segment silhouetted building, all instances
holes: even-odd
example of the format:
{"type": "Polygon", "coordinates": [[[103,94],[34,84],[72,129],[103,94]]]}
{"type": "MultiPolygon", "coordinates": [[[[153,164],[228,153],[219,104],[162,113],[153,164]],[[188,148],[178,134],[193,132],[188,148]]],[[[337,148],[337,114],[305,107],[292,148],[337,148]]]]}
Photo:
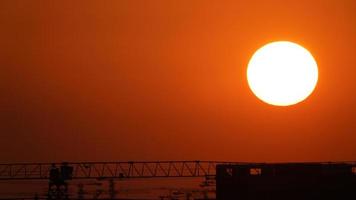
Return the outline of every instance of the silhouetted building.
{"type": "Polygon", "coordinates": [[[216,173],[217,195],[217,200],[320,200],[328,199],[341,200],[356,199],[356,164],[348,163],[287,163],[281,164],[251,164],[217,165],[216,173]]]}

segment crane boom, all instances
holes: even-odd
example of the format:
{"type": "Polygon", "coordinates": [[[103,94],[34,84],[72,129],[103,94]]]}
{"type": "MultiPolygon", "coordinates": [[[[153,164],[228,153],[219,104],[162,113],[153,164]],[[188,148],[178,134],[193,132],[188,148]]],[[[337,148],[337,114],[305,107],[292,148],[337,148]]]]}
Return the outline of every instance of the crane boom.
{"type": "Polygon", "coordinates": [[[217,164],[238,164],[231,162],[207,161],[140,161],[138,162],[73,162],[51,163],[29,163],[7,164],[0,164],[0,180],[46,180],[51,179],[51,175],[54,170],[57,170],[63,176],[68,176],[63,179],[71,180],[69,179],[117,179],[140,178],[166,178],[173,177],[171,178],[184,177],[202,177],[215,176],[216,171],[215,169],[217,164]]]}

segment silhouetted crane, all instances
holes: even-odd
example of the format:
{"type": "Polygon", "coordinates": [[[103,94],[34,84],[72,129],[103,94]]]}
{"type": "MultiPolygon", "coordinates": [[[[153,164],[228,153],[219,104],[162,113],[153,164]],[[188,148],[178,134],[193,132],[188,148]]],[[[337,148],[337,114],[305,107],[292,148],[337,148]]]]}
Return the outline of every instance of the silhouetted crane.
{"type": "MultiPolygon", "coordinates": [[[[69,199],[68,188],[68,182],[72,180],[88,180],[92,179],[101,180],[110,180],[109,187],[109,195],[111,199],[114,199],[116,195],[114,180],[157,178],[180,178],[201,177],[206,179],[207,181],[215,178],[215,169],[217,164],[238,164],[235,162],[201,161],[156,161],[146,162],[148,161],[135,162],[129,161],[131,162],[80,162],[44,163],[26,163],[4,164],[0,164],[0,181],[9,180],[48,180],[47,200],[56,200],[69,199]]],[[[82,184],[78,188],[78,199],[83,198],[84,192],[82,184]]],[[[97,190],[94,199],[99,197],[104,192],[101,190],[97,190]]]]}

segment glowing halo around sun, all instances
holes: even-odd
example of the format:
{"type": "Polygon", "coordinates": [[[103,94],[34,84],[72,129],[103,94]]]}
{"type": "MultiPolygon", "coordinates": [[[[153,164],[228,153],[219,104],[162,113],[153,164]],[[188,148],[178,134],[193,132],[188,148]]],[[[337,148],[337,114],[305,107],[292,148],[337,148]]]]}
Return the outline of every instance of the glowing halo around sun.
{"type": "Polygon", "coordinates": [[[247,70],[247,77],[249,86],[254,94],[263,101],[269,104],[279,106],[287,106],[299,103],[304,100],[313,92],[318,80],[318,69],[317,64],[310,52],[298,44],[286,41],[280,41],[267,44],[256,51],[249,62],[247,70]]]}

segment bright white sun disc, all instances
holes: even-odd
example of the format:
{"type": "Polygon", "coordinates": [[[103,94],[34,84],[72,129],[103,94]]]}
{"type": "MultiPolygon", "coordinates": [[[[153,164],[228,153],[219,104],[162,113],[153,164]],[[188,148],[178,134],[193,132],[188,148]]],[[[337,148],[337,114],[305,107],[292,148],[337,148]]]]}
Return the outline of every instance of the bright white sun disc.
{"type": "Polygon", "coordinates": [[[296,104],[306,99],[311,94],[315,87],[318,79],[318,69],[317,64],[310,52],[298,44],[286,41],[279,41],[267,44],[256,51],[249,62],[247,70],[247,77],[249,86],[254,94],[260,99],[266,103],[278,106],[286,106],[296,104]]]}

